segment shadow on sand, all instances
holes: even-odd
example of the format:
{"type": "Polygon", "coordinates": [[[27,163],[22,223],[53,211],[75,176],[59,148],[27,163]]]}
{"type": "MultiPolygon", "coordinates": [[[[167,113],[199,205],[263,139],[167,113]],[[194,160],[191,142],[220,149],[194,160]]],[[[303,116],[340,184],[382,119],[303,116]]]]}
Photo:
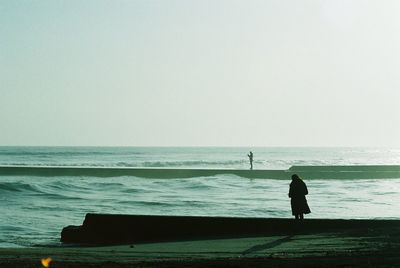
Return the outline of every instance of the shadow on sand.
{"type": "Polygon", "coordinates": [[[287,242],[291,241],[294,235],[290,235],[290,236],[285,237],[268,243],[254,246],[242,252],[242,255],[245,255],[253,253],[267,249],[276,247],[277,246],[287,242]]]}

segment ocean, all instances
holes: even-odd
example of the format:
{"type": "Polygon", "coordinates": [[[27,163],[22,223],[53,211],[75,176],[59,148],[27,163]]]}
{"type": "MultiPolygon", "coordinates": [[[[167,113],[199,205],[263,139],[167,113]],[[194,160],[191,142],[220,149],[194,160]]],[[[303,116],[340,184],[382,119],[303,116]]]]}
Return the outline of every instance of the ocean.
{"type": "MultiPolygon", "coordinates": [[[[0,174],[0,247],[58,246],[62,228],[68,225],[81,225],[86,213],[112,213],[158,215],[178,215],[291,218],[290,201],[287,195],[290,181],[290,171],[286,180],[272,177],[254,179],[227,173],[208,176],[200,176],[168,178],[150,178],[129,175],[119,176],[84,176],[72,173],[54,176],[35,174],[11,175],[0,174]]],[[[6,166],[16,170],[26,167],[67,167],[72,169],[86,167],[107,169],[111,168],[182,169],[231,169],[238,170],[249,169],[248,154],[250,150],[254,153],[254,170],[287,170],[293,166],[317,166],[400,165],[400,148],[325,148],[289,147],[285,148],[177,147],[0,147],[0,166],[6,166]]],[[[400,176],[387,178],[370,176],[368,179],[355,177],[351,179],[341,178],[340,170],[336,179],[303,178],[308,187],[309,193],[307,197],[312,213],[305,218],[315,218],[400,219],[400,176]]]]}

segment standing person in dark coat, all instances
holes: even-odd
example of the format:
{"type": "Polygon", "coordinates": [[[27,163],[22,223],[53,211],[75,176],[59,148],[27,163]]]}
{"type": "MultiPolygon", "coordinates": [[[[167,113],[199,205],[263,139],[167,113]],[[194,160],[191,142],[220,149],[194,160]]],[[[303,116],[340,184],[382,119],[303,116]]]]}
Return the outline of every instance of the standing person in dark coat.
{"type": "Polygon", "coordinates": [[[307,201],[305,197],[308,193],[308,190],[306,185],[300,177],[296,174],[292,175],[292,181],[290,184],[289,194],[288,194],[291,199],[291,203],[292,215],[294,215],[296,220],[301,219],[302,221],[303,217],[304,219],[303,214],[307,214],[311,213],[309,206],[308,207],[307,201]]]}

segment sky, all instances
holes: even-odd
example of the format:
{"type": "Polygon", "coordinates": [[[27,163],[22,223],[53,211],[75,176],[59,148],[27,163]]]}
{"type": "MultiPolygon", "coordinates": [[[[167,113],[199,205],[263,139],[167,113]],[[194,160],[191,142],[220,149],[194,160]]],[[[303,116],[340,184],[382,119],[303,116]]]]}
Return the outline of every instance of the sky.
{"type": "Polygon", "coordinates": [[[0,0],[0,145],[67,146],[349,146],[400,147],[400,1],[336,0],[265,0],[260,1],[210,0],[145,0],[141,1],[113,0],[62,1],[52,0],[0,0]]]}

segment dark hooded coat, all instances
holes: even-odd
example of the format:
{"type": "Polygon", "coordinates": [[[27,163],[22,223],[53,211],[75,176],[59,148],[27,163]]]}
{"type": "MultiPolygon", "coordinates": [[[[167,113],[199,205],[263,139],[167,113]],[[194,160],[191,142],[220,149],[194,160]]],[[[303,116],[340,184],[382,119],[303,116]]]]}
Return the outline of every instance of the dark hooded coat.
{"type": "Polygon", "coordinates": [[[307,203],[306,197],[304,196],[308,194],[308,190],[306,185],[301,179],[297,177],[298,178],[292,179],[290,186],[289,192],[289,196],[291,199],[291,203],[292,215],[303,214],[307,214],[311,213],[310,209],[307,203]]]}

